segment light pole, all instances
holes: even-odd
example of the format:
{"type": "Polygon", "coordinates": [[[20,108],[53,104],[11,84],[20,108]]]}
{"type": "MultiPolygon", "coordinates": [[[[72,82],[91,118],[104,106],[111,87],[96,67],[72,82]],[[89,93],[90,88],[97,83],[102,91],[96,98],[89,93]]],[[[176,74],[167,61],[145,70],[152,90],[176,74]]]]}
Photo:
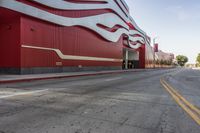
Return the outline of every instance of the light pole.
{"type": "Polygon", "coordinates": [[[153,40],[153,48],[154,46],[153,55],[153,68],[155,68],[155,62],[156,64],[155,59],[155,51],[156,53],[155,48],[156,39],[158,39],[158,37],[154,37],[153,40]]]}

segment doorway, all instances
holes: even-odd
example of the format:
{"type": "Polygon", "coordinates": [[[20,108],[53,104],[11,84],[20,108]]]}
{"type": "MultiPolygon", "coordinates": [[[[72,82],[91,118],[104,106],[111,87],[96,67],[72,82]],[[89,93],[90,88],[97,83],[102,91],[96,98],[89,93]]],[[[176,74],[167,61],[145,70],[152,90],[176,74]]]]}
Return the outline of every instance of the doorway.
{"type": "Polygon", "coordinates": [[[122,68],[125,69],[134,69],[139,68],[139,52],[137,51],[132,50],[125,48],[123,50],[123,61],[122,68]]]}

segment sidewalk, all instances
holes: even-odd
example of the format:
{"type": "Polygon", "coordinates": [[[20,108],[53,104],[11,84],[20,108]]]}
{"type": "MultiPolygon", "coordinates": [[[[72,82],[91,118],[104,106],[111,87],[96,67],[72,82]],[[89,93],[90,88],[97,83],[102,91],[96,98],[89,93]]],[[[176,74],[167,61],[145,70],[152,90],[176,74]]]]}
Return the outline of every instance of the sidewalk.
{"type": "Polygon", "coordinates": [[[97,75],[110,74],[118,73],[129,72],[135,72],[144,71],[155,70],[153,69],[134,69],[130,70],[120,70],[104,71],[95,71],[79,72],[73,72],[59,73],[43,74],[39,74],[23,75],[0,75],[0,84],[12,83],[21,82],[27,82],[41,80],[53,79],[66,78],[74,77],[89,76],[97,75]]]}

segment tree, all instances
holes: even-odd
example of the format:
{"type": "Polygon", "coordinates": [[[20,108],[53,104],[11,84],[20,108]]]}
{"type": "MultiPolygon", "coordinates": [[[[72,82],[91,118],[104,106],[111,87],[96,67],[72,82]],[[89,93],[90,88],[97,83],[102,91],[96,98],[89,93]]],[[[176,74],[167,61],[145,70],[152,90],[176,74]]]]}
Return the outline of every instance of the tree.
{"type": "Polygon", "coordinates": [[[177,62],[180,66],[184,66],[188,61],[188,58],[186,56],[182,55],[178,55],[176,58],[177,62]]]}
{"type": "Polygon", "coordinates": [[[197,62],[197,66],[200,66],[200,53],[199,53],[196,60],[197,62]]]}

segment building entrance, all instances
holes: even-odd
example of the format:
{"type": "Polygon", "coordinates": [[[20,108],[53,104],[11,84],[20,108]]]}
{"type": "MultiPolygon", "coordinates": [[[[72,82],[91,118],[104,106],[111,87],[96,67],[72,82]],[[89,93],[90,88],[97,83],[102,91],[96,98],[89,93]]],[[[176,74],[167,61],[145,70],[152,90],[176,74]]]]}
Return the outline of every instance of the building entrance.
{"type": "Polygon", "coordinates": [[[139,68],[139,52],[137,51],[135,51],[127,49],[123,49],[123,64],[122,68],[125,69],[130,69],[139,68]]]}

